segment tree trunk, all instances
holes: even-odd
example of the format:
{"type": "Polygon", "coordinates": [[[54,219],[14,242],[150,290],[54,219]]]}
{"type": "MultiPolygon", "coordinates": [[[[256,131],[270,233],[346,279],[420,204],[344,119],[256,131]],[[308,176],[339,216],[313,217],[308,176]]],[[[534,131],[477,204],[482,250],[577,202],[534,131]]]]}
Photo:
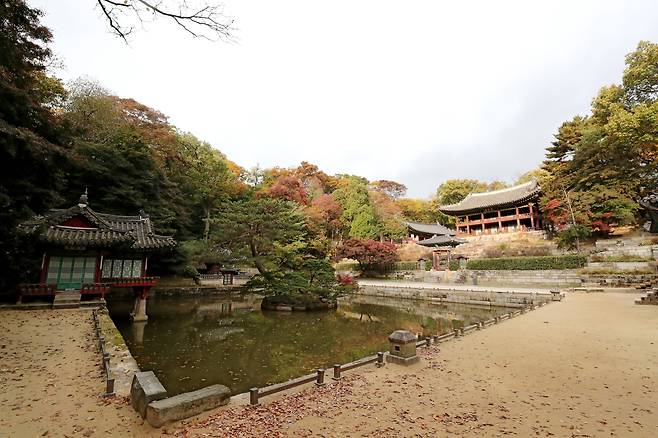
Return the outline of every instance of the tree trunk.
{"type": "Polygon", "coordinates": [[[209,238],[210,224],[210,209],[206,208],[205,211],[205,219],[202,220],[205,222],[204,227],[204,242],[208,242],[209,238]]]}
{"type": "Polygon", "coordinates": [[[249,244],[250,249],[254,264],[260,274],[266,277],[270,274],[269,273],[258,259],[259,254],[258,253],[256,245],[253,239],[250,239],[249,244]]]}

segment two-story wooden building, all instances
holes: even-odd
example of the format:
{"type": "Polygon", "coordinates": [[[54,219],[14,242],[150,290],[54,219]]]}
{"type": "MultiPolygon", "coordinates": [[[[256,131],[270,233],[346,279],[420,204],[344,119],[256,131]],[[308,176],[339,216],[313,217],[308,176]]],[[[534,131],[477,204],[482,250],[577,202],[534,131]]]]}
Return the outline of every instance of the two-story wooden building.
{"type": "Polygon", "coordinates": [[[457,236],[493,234],[529,230],[541,230],[541,216],[538,206],[541,190],[535,179],[529,182],[504,189],[482,193],[471,193],[458,203],[439,207],[439,210],[445,214],[456,217],[456,226],[457,236]]]}
{"type": "Polygon", "coordinates": [[[21,225],[19,230],[34,236],[35,244],[43,248],[40,279],[39,283],[20,285],[20,299],[31,296],[51,296],[55,299],[67,297],[71,300],[86,295],[96,295],[103,297],[111,287],[132,288],[136,297],[133,319],[146,320],[146,299],[151,288],[156,284],[158,279],[147,275],[149,256],[153,252],[171,249],[176,243],[172,237],[155,234],[150,217],[143,212],[135,216],[116,215],[96,212],[89,207],[87,193],[81,196],[78,204],[66,209],[54,209],[21,225]]]}

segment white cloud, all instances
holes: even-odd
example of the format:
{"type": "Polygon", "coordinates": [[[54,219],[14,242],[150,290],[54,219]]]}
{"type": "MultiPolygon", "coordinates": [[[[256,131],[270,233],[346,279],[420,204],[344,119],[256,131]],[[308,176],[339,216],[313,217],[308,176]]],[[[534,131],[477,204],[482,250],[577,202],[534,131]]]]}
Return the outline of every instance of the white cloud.
{"type": "Polygon", "coordinates": [[[335,1],[330,2],[227,0],[226,12],[236,18],[238,44],[213,43],[193,39],[160,19],[132,37],[130,47],[110,34],[93,0],[32,0],[46,11],[45,23],[55,32],[54,49],[66,62],[65,79],[89,74],[121,96],[130,96],[169,115],[173,123],[213,144],[242,166],[291,166],[305,159],[330,172],[355,173],[374,179],[395,179],[408,185],[412,196],[427,196],[445,178],[462,177],[511,180],[538,164],[559,123],[584,111],[600,86],[620,80],[624,57],[641,39],[658,40],[655,19],[658,5],[650,1],[567,1],[537,2],[335,1]]]}

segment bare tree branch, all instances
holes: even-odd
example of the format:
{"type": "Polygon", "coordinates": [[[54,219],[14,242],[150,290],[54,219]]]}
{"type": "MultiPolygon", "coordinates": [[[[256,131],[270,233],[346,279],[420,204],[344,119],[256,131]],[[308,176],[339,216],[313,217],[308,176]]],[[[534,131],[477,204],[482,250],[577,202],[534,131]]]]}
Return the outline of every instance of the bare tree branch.
{"type": "Polygon", "coordinates": [[[127,36],[133,31],[135,24],[143,24],[145,20],[145,13],[149,14],[153,20],[157,18],[165,18],[173,22],[195,38],[233,40],[233,20],[223,15],[221,4],[210,4],[203,0],[96,0],[103,14],[107,20],[113,32],[127,42],[127,36]]]}

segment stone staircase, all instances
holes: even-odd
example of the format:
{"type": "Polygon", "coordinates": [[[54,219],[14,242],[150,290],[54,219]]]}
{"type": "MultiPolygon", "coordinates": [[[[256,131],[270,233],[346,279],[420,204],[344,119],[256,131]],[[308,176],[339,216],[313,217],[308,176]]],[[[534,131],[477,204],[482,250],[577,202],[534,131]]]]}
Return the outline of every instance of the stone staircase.
{"type": "Polygon", "coordinates": [[[654,288],[658,288],[658,275],[652,277],[650,277],[642,282],[636,285],[635,284],[636,289],[644,290],[654,288]]]}
{"type": "Polygon", "coordinates": [[[81,294],[76,291],[65,291],[61,292],[58,292],[55,296],[53,304],[53,309],[72,308],[79,308],[80,306],[81,294]]]}
{"type": "Polygon", "coordinates": [[[639,298],[641,299],[635,301],[636,304],[649,305],[658,305],[658,288],[654,288],[653,291],[647,293],[647,296],[639,298]]]}

